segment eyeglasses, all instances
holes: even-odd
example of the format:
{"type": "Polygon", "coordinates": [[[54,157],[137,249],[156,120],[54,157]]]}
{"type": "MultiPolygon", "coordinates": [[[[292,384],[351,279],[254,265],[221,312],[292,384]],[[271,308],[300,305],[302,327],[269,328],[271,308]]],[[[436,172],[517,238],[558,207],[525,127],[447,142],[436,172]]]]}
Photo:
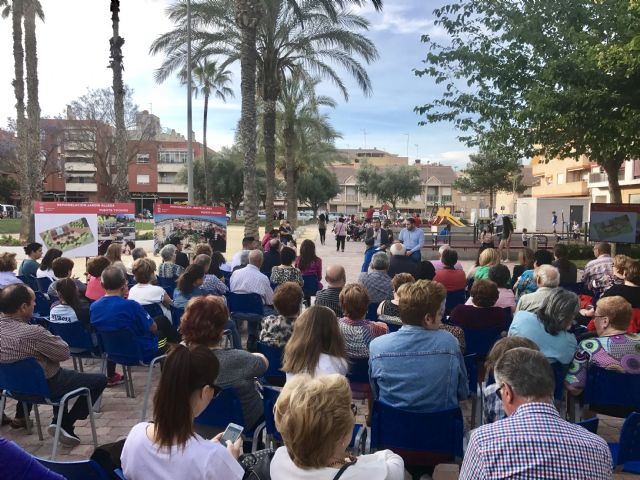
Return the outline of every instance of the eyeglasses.
{"type": "Polygon", "coordinates": [[[496,394],[501,401],[502,401],[502,389],[507,385],[504,383],[496,390],[496,394]]]}

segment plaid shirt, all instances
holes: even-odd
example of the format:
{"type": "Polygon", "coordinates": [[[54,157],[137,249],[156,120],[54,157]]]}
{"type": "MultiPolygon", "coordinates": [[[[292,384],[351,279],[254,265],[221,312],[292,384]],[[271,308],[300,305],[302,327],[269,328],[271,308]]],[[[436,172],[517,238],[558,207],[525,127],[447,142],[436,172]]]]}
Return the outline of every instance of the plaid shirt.
{"type": "Polygon", "coordinates": [[[335,312],[337,318],[343,317],[342,311],[339,304],[339,296],[342,288],[328,287],[328,288],[318,291],[316,295],[315,305],[324,306],[329,308],[335,312]]]}
{"type": "Polygon", "coordinates": [[[362,284],[367,289],[370,303],[378,303],[393,298],[393,287],[390,278],[385,271],[375,271],[361,273],[358,278],[358,283],[362,284]]]}
{"type": "Polygon", "coordinates": [[[31,357],[35,358],[42,367],[46,378],[48,379],[54,376],[60,369],[59,362],[70,359],[70,351],[68,345],[59,337],[53,335],[41,326],[27,323],[19,318],[8,315],[0,315],[0,363],[11,363],[31,357]]]}
{"type": "Polygon", "coordinates": [[[586,264],[582,279],[585,287],[594,292],[601,293],[613,285],[614,281],[613,270],[613,259],[608,255],[602,255],[586,264]]]}
{"type": "Polygon", "coordinates": [[[532,402],[522,405],[509,417],[491,424],[482,426],[472,432],[459,477],[460,480],[475,479],[503,479],[507,478],[530,479],[553,479],[590,480],[611,479],[611,456],[608,446],[603,439],[580,426],[562,420],[552,404],[532,402]]]}

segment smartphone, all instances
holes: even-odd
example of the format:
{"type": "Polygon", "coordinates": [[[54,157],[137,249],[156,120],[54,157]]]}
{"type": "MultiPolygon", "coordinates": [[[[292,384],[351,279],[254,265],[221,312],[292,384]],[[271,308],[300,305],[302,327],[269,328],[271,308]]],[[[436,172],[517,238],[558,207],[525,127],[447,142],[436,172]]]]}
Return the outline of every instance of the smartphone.
{"type": "Polygon", "coordinates": [[[227,446],[227,440],[233,443],[240,437],[243,431],[243,427],[234,423],[230,423],[226,428],[221,438],[220,437],[220,442],[223,446],[227,446]]]}

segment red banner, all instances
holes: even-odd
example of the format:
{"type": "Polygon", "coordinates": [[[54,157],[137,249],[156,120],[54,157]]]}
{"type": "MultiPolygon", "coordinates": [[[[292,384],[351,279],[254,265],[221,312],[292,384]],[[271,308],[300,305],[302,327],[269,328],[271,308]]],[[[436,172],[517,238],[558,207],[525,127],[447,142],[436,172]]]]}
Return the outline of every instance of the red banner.
{"type": "Polygon", "coordinates": [[[46,202],[34,202],[34,214],[61,214],[70,213],[107,214],[135,214],[135,205],[132,203],[102,203],[46,202]]]}
{"type": "Polygon", "coordinates": [[[186,215],[216,217],[226,217],[226,211],[225,207],[215,206],[189,206],[169,204],[164,204],[156,203],[154,206],[154,214],[186,215]]]}
{"type": "Polygon", "coordinates": [[[595,203],[591,203],[591,212],[636,212],[640,214],[640,204],[613,204],[595,203]]]}

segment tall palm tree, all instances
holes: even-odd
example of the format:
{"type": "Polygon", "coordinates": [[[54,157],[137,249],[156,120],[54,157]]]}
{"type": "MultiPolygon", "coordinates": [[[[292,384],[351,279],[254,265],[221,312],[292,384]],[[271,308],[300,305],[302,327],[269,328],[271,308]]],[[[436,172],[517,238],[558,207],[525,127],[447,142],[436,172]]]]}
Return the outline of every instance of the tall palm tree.
{"type": "MultiPolygon", "coordinates": [[[[204,98],[203,129],[203,163],[205,190],[205,195],[204,199],[206,204],[210,204],[212,200],[211,193],[209,189],[207,155],[208,155],[207,142],[207,131],[209,98],[213,96],[224,102],[229,98],[234,97],[234,92],[229,86],[232,82],[232,73],[219,65],[217,61],[209,61],[207,57],[195,62],[191,72],[193,85],[192,89],[196,98],[200,93],[204,98]]],[[[184,85],[187,81],[187,72],[184,66],[179,75],[180,79],[184,85]]],[[[164,80],[163,76],[155,75],[160,78],[160,82],[164,80]]]]}
{"type": "Polygon", "coordinates": [[[112,29],[112,38],[110,38],[110,61],[109,66],[112,70],[113,74],[112,87],[114,95],[115,130],[116,184],[116,201],[127,201],[129,198],[127,144],[127,134],[125,122],[125,111],[124,107],[125,89],[122,75],[123,67],[123,61],[122,47],[125,41],[119,34],[119,20],[120,0],[111,0],[110,5],[112,29]]]}
{"type": "Polygon", "coordinates": [[[36,40],[35,33],[35,16],[44,21],[44,14],[40,3],[36,0],[14,0],[10,4],[9,0],[0,0],[1,16],[6,19],[11,14],[12,22],[13,52],[14,58],[14,71],[15,77],[13,81],[14,93],[16,100],[17,172],[24,181],[20,182],[21,209],[22,217],[20,232],[20,238],[24,241],[33,238],[32,213],[32,201],[38,199],[37,193],[41,190],[41,185],[36,186],[35,179],[42,174],[37,164],[39,160],[39,113],[36,40]],[[25,114],[25,73],[25,49],[27,60],[28,118],[25,114]],[[25,45],[23,48],[23,20],[24,24],[25,45]]]}

